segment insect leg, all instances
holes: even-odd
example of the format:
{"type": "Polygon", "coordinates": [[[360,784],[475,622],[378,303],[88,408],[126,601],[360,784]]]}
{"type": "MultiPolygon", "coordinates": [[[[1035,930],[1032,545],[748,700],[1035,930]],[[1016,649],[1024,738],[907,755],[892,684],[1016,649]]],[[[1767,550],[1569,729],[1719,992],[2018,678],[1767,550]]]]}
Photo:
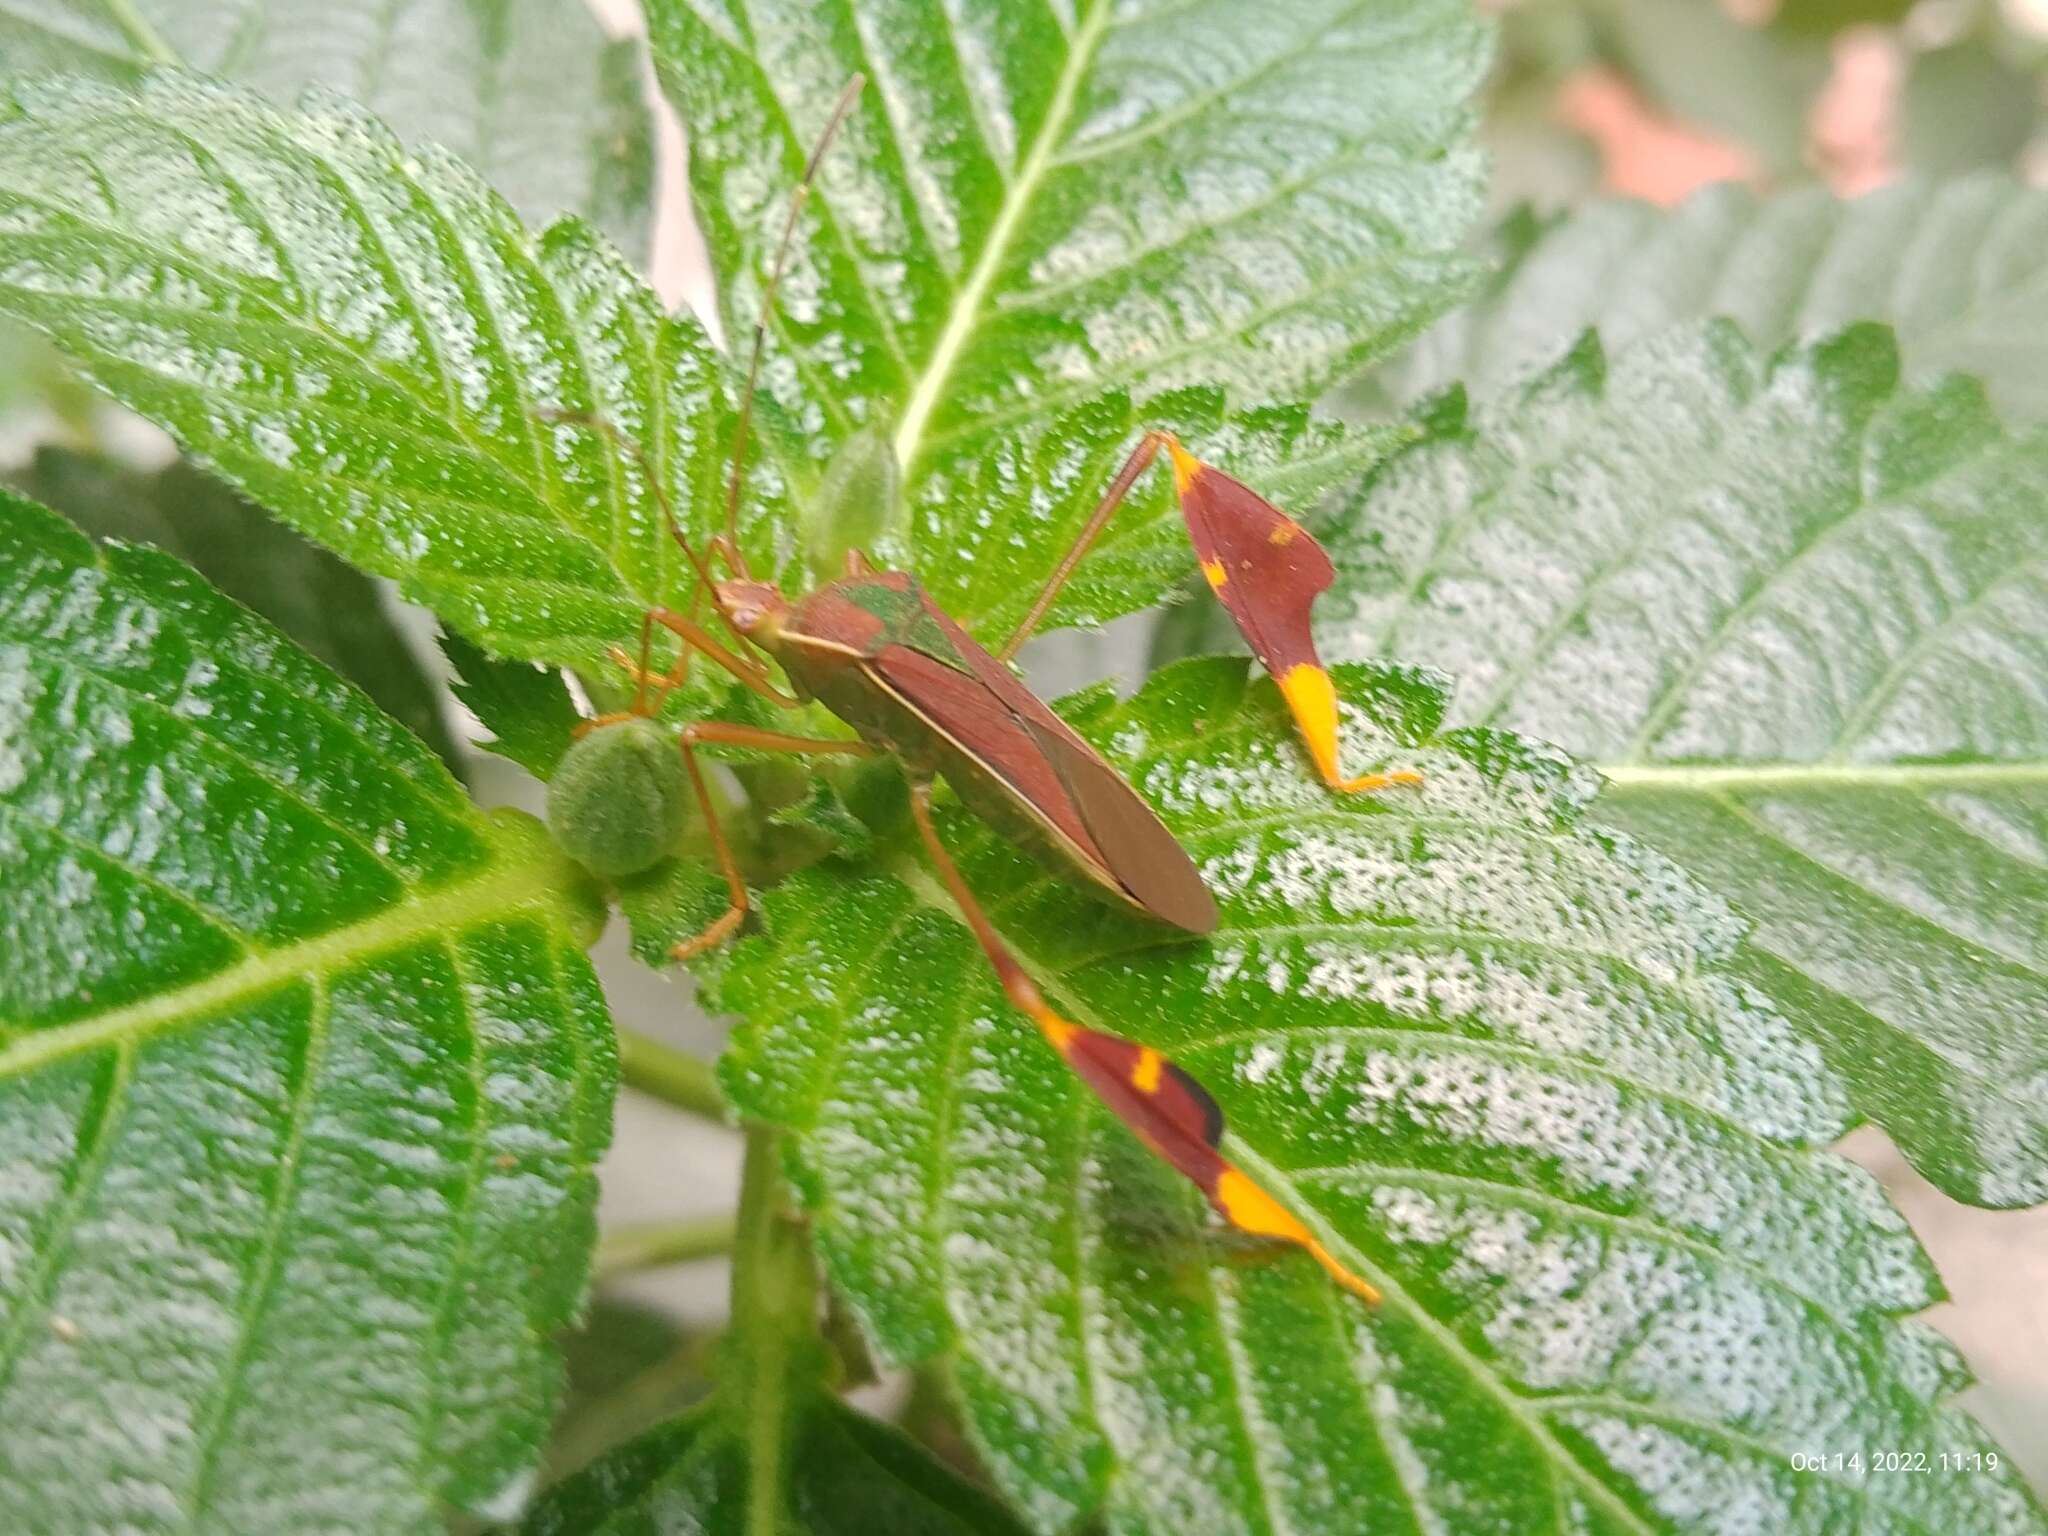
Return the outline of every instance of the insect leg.
{"type": "MultiPolygon", "coordinates": [[[[693,619],[658,607],[650,611],[649,620],[675,632],[685,643],[685,656],[690,648],[700,651],[756,693],[785,709],[799,708],[802,701],[774,686],[763,667],[725,647],[693,619]]],[[[670,677],[678,679],[683,666],[680,660],[676,671],[670,677]]]]}
{"type": "Polygon", "coordinates": [[[843,754],[865,756],[874,752],[864,742],[800,737],[727,722],[709,721],[686,724],[679,736],[679,749],[712,844],[714,858],[728,889],[728,909],[692,937],[675,943],[670,952],[673,959],[683,962],[723,942],[736,932],[751,904],[747,887],[725,834],[694,748],[705,743],[747,746],[804,755],[843,754]]]}
{"type": "Polygon", "coordinates": [[[930,780],[913,780],[910,793],[911,811],[928,853],[1013,1005],[1033,1019],[1048,1042],[1085,1083],[1156,1155],[1197,1184],[1218,1214],[1241,1231],[1303,1247],[1341,1287],[1371,1304],[1381,1300],[1378,1290],[1332,1255],[1300,1219],[1221,1155],[1218,1147],[1224,1126],[1219,1106],[1189,1074],[1148,1047],[1073,1023],[1056,1013],[996,933],[938,835],[930,813],[930,780]]]}
{"type": "MultiPolygon", "coordinates": [[[[600,435],[612,448],[632,461],[662,512],[672,537],[695,570],[697,580],[692,591],[690,620],[694,622],[707,590],[716,585],[709,564],[685,535],[663,483],[641,445],[596,413],[542,407],[532,412],[541,421],[579,426],[600,435]]],[[[743,559],[729,535],[714,535],[706,547],[722,555],[730,569],[740,575],[747,574],[743,559]]],[[[687,678],[687,649],[671,674],[671,688],[687,678]]],[[[744,642],[746,638],[734,630],[735,638],[744,642]]]]}
{"type": "Polygon", "coordinates": [[[637,684],[634,702],[629,709],[609,712],[580,720],[571,730],[572,739],[580,739],[598,728],[634,718],[648,718],[658,712],[659,700],[678,679],[671,676],[655,678],[650,671],[653,619],[650,613],[642,618],[638,664],[619,646],[610,647],[611,658],[625,669],[637,684]],[[658,690],[651,706],[649,699],[650,683],[658,690]]]}
{"type": "Polygon", "coordinates": [[[809,154],[790,199],[781,233],[760,298],[728,475],[723,539],[727,558],[742,577],[748,574],[738,547],[738,511],[742,498],[747,446],[765,344],[765,335],[777,290],[786,270],[798,222],[828,146],[851,111],[864,85],[864,76],[857,71],[846,84],[809,154]]]}
{"type": "Polygon", "coordinates": [[[1008,661],[1033,633],[1059,593],[1135,483],[1152,462],[1161,446],[1171,441],[1170,434],[1153,430],[1145,435],[1126,460],[1081,531],[1046,581],[1029,611],[996,654],[999,660],[1008,661]]]}
{"type": "Polygon", "coordinates": [[[1314,597],[1329,586],[1334,574],[1326,554],[1303,528],[1245,485],[1190,455],[1170,432],[1148,431],[1126,460],[1072,546],[1060,560],[1024,618],[996,655],[1007,661],[1036,628],[1071,575],[1163,446],[1171,456],[1174,490],[1207,583],[1280,688],[1321,777],[1332,789],[1349,793],[1422,783],[1421,775],[1405,770],[1346,778],[1339,767],[1337,698],[1329,674],[1317,658],[1308,614],[1314,597]]]}
{"type": "Polygon", "coordinates": [[[1332,679],[1318,657],[1311,622],[1313,600],[1333,583],[1335,572],[1328,555],[1307,531],[1249,487],[1189,454],[1170,434],[1163,441],[1171,458],[1175,493],[1204,576],[1215,597],[1236,624],[1252,652],[1277,683],[1318,772],[1329,788],[1348,793],[1422,783],[1421,775],[1408,770],[1346,778],[1340,768],[1338,701],[1332,679]]]}

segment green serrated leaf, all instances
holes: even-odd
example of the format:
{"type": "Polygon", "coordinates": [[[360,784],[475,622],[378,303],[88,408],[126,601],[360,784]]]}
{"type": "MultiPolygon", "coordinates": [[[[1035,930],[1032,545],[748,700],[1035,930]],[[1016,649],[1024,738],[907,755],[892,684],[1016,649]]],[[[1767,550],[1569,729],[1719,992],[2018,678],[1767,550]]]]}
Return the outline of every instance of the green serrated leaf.
{"type": "Polygon", "coordinates": [[[790,1129],[796,1178],[829,1277],[894,1361],[950,1354],[976,1447],[1035,1528],[1055,1531],[1098,1507],[1112,1530],[1702,1531],[1731,1506],[1771,1531],[1829,1533],[1858,1526],[2036,1532],[2048,1524],[2017,1478],[1793,1475],[1788,1458],[1818,1442],[1923,1448],[1986,1442],[1945,1400],[1964,1378],[1952,1349],[1903,1315],[1935,1299],[1934,1274],[1872,1180],[1827,1148],[1852,1118],[1840,1077],[1739,970],[1741,923],[1664,857],[1582,820],[1597,780],[1558,754],[1502,732],[1436,729],[1445,695],[1417,673],[1340,668],[1355,753],[1423,769],[1421,794],[1333,798],[1305,770],[1274,689],[1229,660],[1169,668],[1126,705],[1090,693],[1074,721],[1127,769],[1194,854],[1225,914],[1212,943],[1166,936],[1033,873],[988,833],[956,820],[947,831],[974,886],[1004,893],[998,919],[1062,1012],[1167,1049],[1212,1089],[1230,1117],[1229,1149],[1388,1295],[1376,1311],[1347,1298],[1298,1250],[1264,1251],[1212,1226],[1194,1193],[1103,1112],[1013,1010],[921,862],[900,848],[895,878],[824,864],[767,895],[768,936],[736,947],[709,1000],[743,1019],[722,1075],[741,1114],[790,1129]]]}
{"type": "Polygon", "coordinates": [[[502,1509],[528,1482],[561,1387],[552,1335],[579,1307],[593,1231],[594,1164],[608,1139],[615,1066],[606,1013],[582,951],[600,914],[529,819],[481,817],[438,761],[352,688],[161,552],[89,540],[34,503],[0,492],[0,1005],[0,1491],[0,1529],[29,1531],[341,1529],[367,1533],[439,1531],[443,1504],[502,1509]]]}
{"type": "MultiPolygon", "coordinates": [[[[159,72],[129,94],[88,82],[24,85],[0,120],[0,307],[47,331],[93,381],[168,428],[190,454],[360,568],[391,577],[491,653],[610,670],[607,646],[632,637],[649,602],[685,602],[684,568],[637,460],[603,433],[543,413],[594,412],[644,448],[658,472],[708,511],[728,440],[712,354],[696,325],[664,318],[652,293],[588,226],[569,220],[533,237],[470,171],[438,150],[411,154],[360,109],[331,97],[287,115],[232,87],[159,72]]],[[[749,510],[771,518],[780,504],[758,485],[749,510]]]]}
{"type": "Polygon", "coordinates": [[[494,660],[457,635],[443,633],[439,643],[457,675],[451,686],[455,695],[492,735],[481,746],[520,765],[544,781],[551,777],[582,718],[559,670],[523,662],[494,660]]]}
{"type": "Polygon", "coordinates": [[[1970,381],[1902,388],[1889,334],[1870,326],[1765,361],[1726,325],[1677,330],[1609,357],[1590,342],[1541,378],[1397,459],[1370,482],[1334,552],[1343,572],[1321,615],[1327,655],[1392,655],[1456,672],[1452,719],[1540,733],[1592,759],[1614,782],[1599,811],[1689,866],[1758,923],[1746,967],[1822,1045],[1865,1115],[1884,1124],[1920,1171],[1956,1198],[2005,1207],[2048,1199],[2048,794],[2048,519],[2048,436],[2004,430],[1970,381]]]}
{"type": "MultiPolygon", "coordinates": [[[[50,333],[96,383],[157,421],[256,500],[366,569],[390,576],[489,652],[606,670],[605,646],[631,637],[647,604],[686,602],[684,567],[628,441],[642,443],[681,516],[703,535],[721,518],[733,388],[695,324],[662,316],[652,294],[580,225],[528,237],[466,169],[438,153],[407,154],[376,122],[333,100],[287,116],[222,87],[158,73],[129,96],[91,84],[21,86],[21,109],[0,126],[1,308],[50,333]],[[551,413],[602,417],[611,434],[551,413]]],[[[907,546],[876,551],[912,564],[964,622],[1020,617],[1033,584],[1078,529],[1144,425],[1176,425],[1223,467],[1290,500],[1319,491],[1386,451],[1388,439],[1256,403],[1294,387],[1313,333],[1332,348],[1318,375],[1383,350],[1433,316],[1461,284],[1465,259],[1445,254],[1463,229],[1474,168],[1469,153],[1444,147],[1467,126],[1461,97],[1482,51],[1479,33],[1444,19],[1449,0],[1414,0],[1410,18],[1299,18],[1280,55],[1224,27],[1216,60],[1307,88],[1330,57],[1413,71],[1343,126],[1344,167],[1305,189],[1322,217],[1306,247],[1320,261],[1369,253],[1351,287],[1190,352],[1218,364],[1148,372],[1153,394],[1182,377],[1226,377],[1237,394],[1190,389],[1139,409],[1123,386],[1076,373],[1073,387],[1014,401],[969,433],[896,434],[906,459],[907,546]],[[1335,340],[1344,317],[1364,325],[1357,346],[1335,340]]],[[[743,505],[742,541],[757,568],[802,582],[807,539],[789,515],[853,416],[882,412],[854,367],[834,372],[834,398],[810,405],[776,394],[790,370],[770,359],[763,441],[743,505]]],[[[1188,563],[1162,474],[1153,476],[1053,618],[1070,623],[1126,613],[1178,590],[1188,563]]],[[[1015,240],[1049,239],[1081,190],[1107,196],[1094,169],[1015,212],[1015,240]]],[[[1143,262],[1101,294],[1085,284],[1064,302],[1058,324],[1120,325],[1116,295],[1159,275],[1143,262]]],[[[1183,183],[1207,163],[1169,105],[1131,127],[1157,130],[1183,183]]],[[[1196,268],[1250,260],[1251,245],[1197,240],[1196,268]]],[[[830,163],[857,179],[874,144],[855,138],[830,163]]],[[[1122,65],[1083,93],[1139,90],[1122,65]]],[[[908,382],[886,416],[929,415],[908,382]]],[[[964,387],[948,365],[924,375],[933,389],[964,387]]],[[[817,295],[817,275],[798,271],[789,292],[817,295]]],[[[723,165],[702,136],[693,164],[723,165]]],[[[874,297],[852,274],[846,304],[874,297]]],[[[820,218],[838,219],[829,185],[820,218]]]]}
{"type": "Polygon", "coordinates": [[[152,65],[181,63],[253,87],[287,107],[310,85],[329,86],[375,112],[405,137],[430,139],[463,157],[531,220],[543,222],[565,213],[586,217],[631,251],[644,250],[652,208],[652,128],[642,95],[637,44],[607,41],[586,7],[571,0],[209,0],[14,0],[0,15],[0,80],[81,71],[130,85],[152,65]]]}
{"type": "Polygon", "coordinates": [[[1117,386],[1147,395],[1173,383],[1223,382],[1243,401],[1304,398],[1455,297],[1465,272],[1454,246],[1479,205],[1479,166],[1465,142],[1488,41],[1465,6],[1445,0],[1192,5],[1152,11],[1093,0],[1070,6],[855,4],[824,20],[801,2],[654,0],[647,10],[657,70],[686,120],[696,200],[719,282],[727,334],[742,335],[753,318],[758,271],[795,172],[827,118],[837,86],[863,70],[871,81],[821,172],[777,336],[792,349],[775,392],[790,406],[894,423],[898,461],[913,474],[937,445],[1080,403],[1117,386]]]}
{"type": "Polygon", "coordinates": [[[342,561],[311,544],[214,479],[182,463],[153,474],[139,473],[101,456],[44,446],[16,482],[25,493],[61,512],[93,536],[149,543],[187,562],[217,588],[274,624],[319,659],[362,688],[376,705],[429,745],[444,762],[459,770],[459,756],[442,714],[441,697],[394,626],[373,583],[342,561]]]}
{"type": "Polygon", "coordinates": [[[2048,379],[2033,349],[2012,341],[2048,329],[2048,193],[1987,171],[1938,183],[1910,179],[1850,202],[1813,187],[1762,198],[1734,184],[1709,187],[1672,211],[1624,200],[1599,201],[1541,228],[1523,215],[1510,220],[1494,249],[1505,270],[1490,295],[1443,321],[1397,361],[1378,372],[1366,403],[1411,402],[1458,382],[1483,399],[1501,396],[1557,360],[1584,330],[1596,327],[1613,350],[1679,324],[1731,317],[1761,349],[1820,337],[1859,320],[1877,320],[1895,327],[1910,376],[1924,379],[1957,368],[1981,377],[2003,409],[2028,419],[2048,415],[2048,379]]]}

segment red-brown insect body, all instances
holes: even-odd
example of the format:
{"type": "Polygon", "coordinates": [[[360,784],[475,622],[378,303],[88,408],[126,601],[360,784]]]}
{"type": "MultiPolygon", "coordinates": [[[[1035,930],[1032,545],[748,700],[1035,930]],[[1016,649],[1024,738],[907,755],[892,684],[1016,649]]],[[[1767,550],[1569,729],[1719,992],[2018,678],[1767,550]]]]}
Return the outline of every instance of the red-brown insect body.
{"type": "Polygon", "coordinates": [[[800,695],[814,698],[875,746],[901,758],[915,770],[943,777],[969,809],[1050,869],[1154,919],[1200,934],[1214,931],[1217,911],[1191,859],[1151,810],[1103,759],[933,602],[907,573],[861,570],[788,604],[760,583],[721,583],[717,598],[736,626],[776,657],[800,695]]]}

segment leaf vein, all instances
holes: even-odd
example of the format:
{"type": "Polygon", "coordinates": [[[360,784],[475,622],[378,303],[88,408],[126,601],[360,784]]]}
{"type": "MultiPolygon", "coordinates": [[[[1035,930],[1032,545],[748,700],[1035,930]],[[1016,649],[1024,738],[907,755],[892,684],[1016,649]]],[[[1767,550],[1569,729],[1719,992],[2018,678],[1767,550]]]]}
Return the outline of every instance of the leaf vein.
{"type": "Polygon", "coordinates": [[[1995,956],[2015,970],[2035,980],[2048,983],[2048,972],[2012,953],[1946,926],[1939,918],[1908,905],[1904,900],[1858,879],[1797,844],[1749,806],[1727,794],[1712,795],[1739,820],[1820,873],[1834,883],[1943,936],[1948,941],[1986,956],[1995,956]]]}
{"type": "MultiPolygon", "coordinates": [[[[1377,1040],[1413,1046],[1437,1044],[1483,1056],[1530,1065],[1542,1071],[1599,1078],[1616,1086],[1677,1105],[1744,1138],[1768,1146],[1788,1144],[1767,1138],[1753,1126],[1744,1125],[1725,1110],[1692,1097],[1673,1086],[1661,1085],[1623,1072],[1606,1062],[1586,1057],[1553,1056],[1533,1046],[1485,1036],[1382,1025],[1302,1022],[1277,1026],[1254,1026],[1193,1036],[1178,1048],[1183,1057],[1223,1046],[1324,1034],[1346,1040],[1377,1040]]],[[[1789,1145],[1805,1146],[1804,1140],[1789,1145]]]]}
{"type": "MultiPolygon", "coordinates": [[[[1327,36],[1375,8],[1380,0],[1358,0],[1331,16],[1320,18],[1316,30],[1301,39],[1297,46],[1278,51],[1245,73],[1192,95],[1147,120],[1121,132],[1103,136],[1056,157],[1054,165],[1061,169],[1125,152],[1161,136],[1310,55],[1331,52],[1327,36]]],[[[1384,38],[1377,47],[1354,46],[1343,50],[1346,54],[1373,55],[1414,39],[1415,31],[1384,38]]],[[[1157,24],[1161,14],[1122,18],[1120,26],[1126,29],[1157,24]]]]}
{"type": "MultiPolygon", "coordinates": [[[[1084,18],[1061,69],[1044,118],[1021,167],[1008,189],[965,284],[959,289],[932,352],[906,400],[894,442],[897,464],[907,476],[915,466],[931,418],[958,359],[979,323],[982,309],[1027,210],[1050,166],[1055,145],[1066,129],[1077,101],[1082,78],[1109,23],[1110,0],[1098,0],[1084,18]]],[[[1033,416],[1050,408],[1043,400],[1034,403],[1033,416]]]]}
{"type": "Polygon", "coordinates": [[[2005,568],[1979,592],[1921,631],[1895,658],[1851,711],[1836,735],[1828,761],[1848,762],[1847,752],[1856,736],[1873,724],[1879,711],[1907,681],[1914,666],[1955,629],[1984,610],[2008,586],[2048,570],[2048,562],[2036,556],[2005,568]]]}
{"type": "MultiPolygon", "coordinates": [[[[245,770],[282,800],[293,805],[344,842],[354,846],[404,890],[416,888],[416,875],[401,868],[375,846],[374,841],[321,808],[264,762],[239,752],[229,743],[202,729],[149,693],[135,687],[115,675],[59,653],[53,656],[59,669],[77,676],[92,678],[130,700],[137,710],[164,718],[196,752],[245,770]]],[[[358,739],[345,722],[336,719],[314,701],[302,696],[299,702],[326,715],[353,739],[358,739]]],[[[30,646],[41,637],[16,632],[19,643],[30,646]]],[[[445,809],[423,799],[423,807],[438,813],[445,809]]],[[[10,633],[0,627],[0,637],[10,633]]],[[[393,779],[408,783],[398,774],[393,779]]]]}
{"type": "Polygon", "coordinates": [[[4,1394],[29,1336],[34,1318],[48,1316],[55,1289],[88,1201],[103,1176],[119,1116],[127,1103],[134,1062],[132,1042],[118,1042],[106,1090],[88,1110],[88,1121],[81,1126],[80,1145],[73,1162],[74,1172],[60,1209],[42,1241],[31,1270],[19,1292],[19,1303],[10,1325],[0,1335],[0,1394],[4,1394]]]}
{"type": "Polygon", "coordinates": [[[283,1148],[258,1250],[243,1285],[239,1335],[223,1367],[212,1405],[197,1415],[196,1440],[198,1455],[191,1489],[182,1502],[196,1528],[208,1508],[207,1497],[240,1395],[244,1392],[255,1339],[274,1296],[297,1187],[314,1089],[324,1058],[331,1018],[331,992],[320,977],[308,977],[310,1000],[305,1038],[285,1125],[283,1148]]]}
{"type": "MultiPolygon", "coordinates": [[[[1293,1166],[1288,1171],[1293,1178],[1314,1183],[1393,1182],[1419,1188],[1471,1192],[1493,1202],[1553,1211],[1571,1222],[1639,1236],[1663,1246],[1681,1249],[1717,1268],[1728,1268],[1748,1275],[1762,1286],[1786,1296],[1830,1326],[1859,1358],[1870,1356],[1870,1344],[1859,1323],[1822,1297],[1732,1249],[1718,1248],[1708,1241],[1649,1216],[1617,1212],[1570,1197],[1484,1175],[1381,1163],[1360,1159],[1337,1164],[1293,1166]]],[[[1775,1144],[1762,1141],[1760,1150],[1774,1161],[1796,1161],[1775,1144]]],[[[1905,1308],[1873,1308],[1873,1312],[1898,1312],[1905,1308]]]]}
{"type": "Polygon", "coordinates": [[[49,837],[54,842],[70,848],[108,868],[119,870],[201,920],[206,926],[229,939],[238,952],[246,956],[256,949],[248,932],[205,902],[167,882],[152,871],[135,864],[77,836],[62,826],[31,815],[23,806],[0,799],[0,818],[10,818],[49,837]]]}
{"type": "Polygon", "coordinates": [[[486,1046],[472,994],[475,987],[461,953],[461,936],[449,934],[439,946],[446,957],[456,986],[456,996],[469,1046],[467,1067],[470,1108],[465,1134],[470,1147],[459,1192],[450,1200],[446,1225],[453,1231],[422,1363],[422,1372],[428,1386],[419,1414],[420,1474],[425,1479],[437,1461],[443,1413],[443,1362],[457,1328],[457,1310],[478,1222],[476,1204],[483,1177],[488,1136],[489,1102],[483,1062],[486,1046]]]}

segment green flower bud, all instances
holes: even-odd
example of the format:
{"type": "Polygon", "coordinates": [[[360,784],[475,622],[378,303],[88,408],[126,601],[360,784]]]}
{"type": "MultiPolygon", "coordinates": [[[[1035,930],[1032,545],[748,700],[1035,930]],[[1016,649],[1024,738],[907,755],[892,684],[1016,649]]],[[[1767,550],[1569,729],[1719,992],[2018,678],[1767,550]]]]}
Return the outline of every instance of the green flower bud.
{"type": "Polygon", "coordinates": [[[550,831],[563,851],[594,874],[612,879],[644,871],[673,853],[689,820],[689,788],[674,736],[647,719],[633,718],[596,728],[570,744],[547,787],[546,816],[550,831]]]}
{"type": "Polygon", "coordinates": [[[807,516],[807,557],[812,574],[821,584],[845,575],[845,555],[852,549],[870,550],[901,529],[901,477],[889,433],[871,425],[856,432],[840,445],[829,463],[817,497],[807,516]]]}

